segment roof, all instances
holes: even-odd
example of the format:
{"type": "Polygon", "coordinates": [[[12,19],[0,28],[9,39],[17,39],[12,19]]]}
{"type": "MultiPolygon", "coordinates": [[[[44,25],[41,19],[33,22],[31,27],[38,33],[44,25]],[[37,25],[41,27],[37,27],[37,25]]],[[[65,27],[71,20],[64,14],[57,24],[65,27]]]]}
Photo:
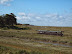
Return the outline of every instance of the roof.
{"type": "Polygon", "coordinates": [[[37,31],[46,32],[62,32],[60,31],[55,31],[43,30],[39,30],[37,31]]]}

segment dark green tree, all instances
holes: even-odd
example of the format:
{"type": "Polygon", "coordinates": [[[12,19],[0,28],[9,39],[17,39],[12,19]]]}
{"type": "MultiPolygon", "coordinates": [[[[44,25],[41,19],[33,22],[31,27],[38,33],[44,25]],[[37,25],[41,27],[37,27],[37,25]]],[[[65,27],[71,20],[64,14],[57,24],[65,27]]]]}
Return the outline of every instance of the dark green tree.
{"type": "Polygon", "coordinates": [[[6,14],[4,17],[5,26],[6,25],[12,26],[16,24],[17,24],[16,17],[15,19],[16,16],[12,13],[10,14],[6,14]]]}
{"type": "Polygon", "coordinates": [[[4,17],[4,22],[6,26],[9,25],[10,25],[10,19],[9,14],[5,14],[4,17]]]}
{"type": "Polygon", "coordinates": [[[0,26],[3,27],[4,27],[4,23],[3,18],[4,17],[0,16],[0,26]]]}
{"type": "Polygon", "coordinates": [[[7,14],[0,16],[0,27],[8,26],[12,26],[17,24],[17,20],[15,15],[12,13],[8,14],[7,14]]]}
{"type": "Polygon", "coordinates": [[[13,24],[17,24],[17,20],[15,15],[12,13],[10,13],[10,14],[13,19],[13,24]]]}

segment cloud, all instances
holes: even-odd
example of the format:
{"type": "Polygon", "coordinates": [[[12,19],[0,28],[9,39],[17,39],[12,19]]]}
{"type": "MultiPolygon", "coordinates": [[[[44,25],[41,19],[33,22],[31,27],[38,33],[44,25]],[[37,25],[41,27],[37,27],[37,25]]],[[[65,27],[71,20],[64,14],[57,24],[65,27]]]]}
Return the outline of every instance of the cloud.
{"type": "Polygon", "coordinates": [[[42,14],[35,14],[31,13],[27,14],[22,12],[23,13],[18,13],[19,18],[18,16],[17,19],[18,19],[20,23],[27,23],[36,25],[45,26],[72,26],[72,13],[66,14],[67,15],[63,14],[65,15],[60,15],[56,13],[42,14]]]}
{"type": "Polygon", "coordinates": [[[8,3],[14,0],[0,0],[0,3],[1,5],[10,6],[10,3],[8,3]]]}
{"type": "Polygon", "coordinates": [[[25,13],[21,12],[22,13],[18,13],[18,15],[23,16],[27,15],[25,13]]]}
{"type": "Polygon", "coordinates": [[[16,16],[17,20],[21,20],[21,18],[17,16],[17,18],[16,16]]]}
{"type": "Polygon", "coordinates": [[[41,17],[36,17],[37,19],[41,19],[41,17]]]}

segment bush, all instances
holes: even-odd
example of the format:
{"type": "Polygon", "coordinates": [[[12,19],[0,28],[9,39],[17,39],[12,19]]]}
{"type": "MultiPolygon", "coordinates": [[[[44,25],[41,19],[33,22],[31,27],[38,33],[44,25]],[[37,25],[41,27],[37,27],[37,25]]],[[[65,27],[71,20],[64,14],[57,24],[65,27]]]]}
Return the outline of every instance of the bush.
{"type": "Polygon", "coordinates": [[[29,54],[43,54],[41,53],[37,51],[38,52],[33,51],[29,54]]]}
{"type": "Polygon", "coordinates": [[[32,29],[29,27],[26,27],[22,29],[27,30],[32,29]]]}
{"type": "Polygon", "coordinates": [[[5,27],[1,29],[5,30],[9,30],[8,29],[7,27],[5,27]]]}
{"type": "Polygon", "coordinates": [[[19,50],[19,51],[14,54],[28,54],[30,53],[24,50],[19,50]]]}

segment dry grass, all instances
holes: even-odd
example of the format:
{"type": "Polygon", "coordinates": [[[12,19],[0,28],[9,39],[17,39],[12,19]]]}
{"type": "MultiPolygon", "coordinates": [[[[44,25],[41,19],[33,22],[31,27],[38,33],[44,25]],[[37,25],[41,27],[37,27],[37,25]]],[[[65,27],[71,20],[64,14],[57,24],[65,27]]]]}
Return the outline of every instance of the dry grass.
{"type": "MultiPolygon", "coordinates": [[[[72,52],[72,47],[69,47],[57,46],[50,44],[46,44],[35,42],[38,41],[51,42],[56,43],[68,45],[72,45],[72,27],[55,27],[41,26],[26,26],[32,28],[29,30],[13,30],[15,29],[3,30],[1,28],[0,33],[0,45],[8,46],[13,48],[17,48],[18,50],[18,48],[27,50],[28,51],[39,51],[43,53],[46,53],[49,54],[47,53],[52,54],[60,54],[58,53],[65,54],[69,54],[67,53],[71,54],[72,52]],[[64,33],[62,34],[64,34],[62,38],[61,36],[49,35],[37,34],[37,30],[43,30],[58,31],[64,31],[64,33]],[[13,47],[13,46],[17,46],[18,47],[13,47]]],[[[16,26],[23,28],[21,27],[26,27],[24,26],[18,26],[18,25],[16,26]]]]}

